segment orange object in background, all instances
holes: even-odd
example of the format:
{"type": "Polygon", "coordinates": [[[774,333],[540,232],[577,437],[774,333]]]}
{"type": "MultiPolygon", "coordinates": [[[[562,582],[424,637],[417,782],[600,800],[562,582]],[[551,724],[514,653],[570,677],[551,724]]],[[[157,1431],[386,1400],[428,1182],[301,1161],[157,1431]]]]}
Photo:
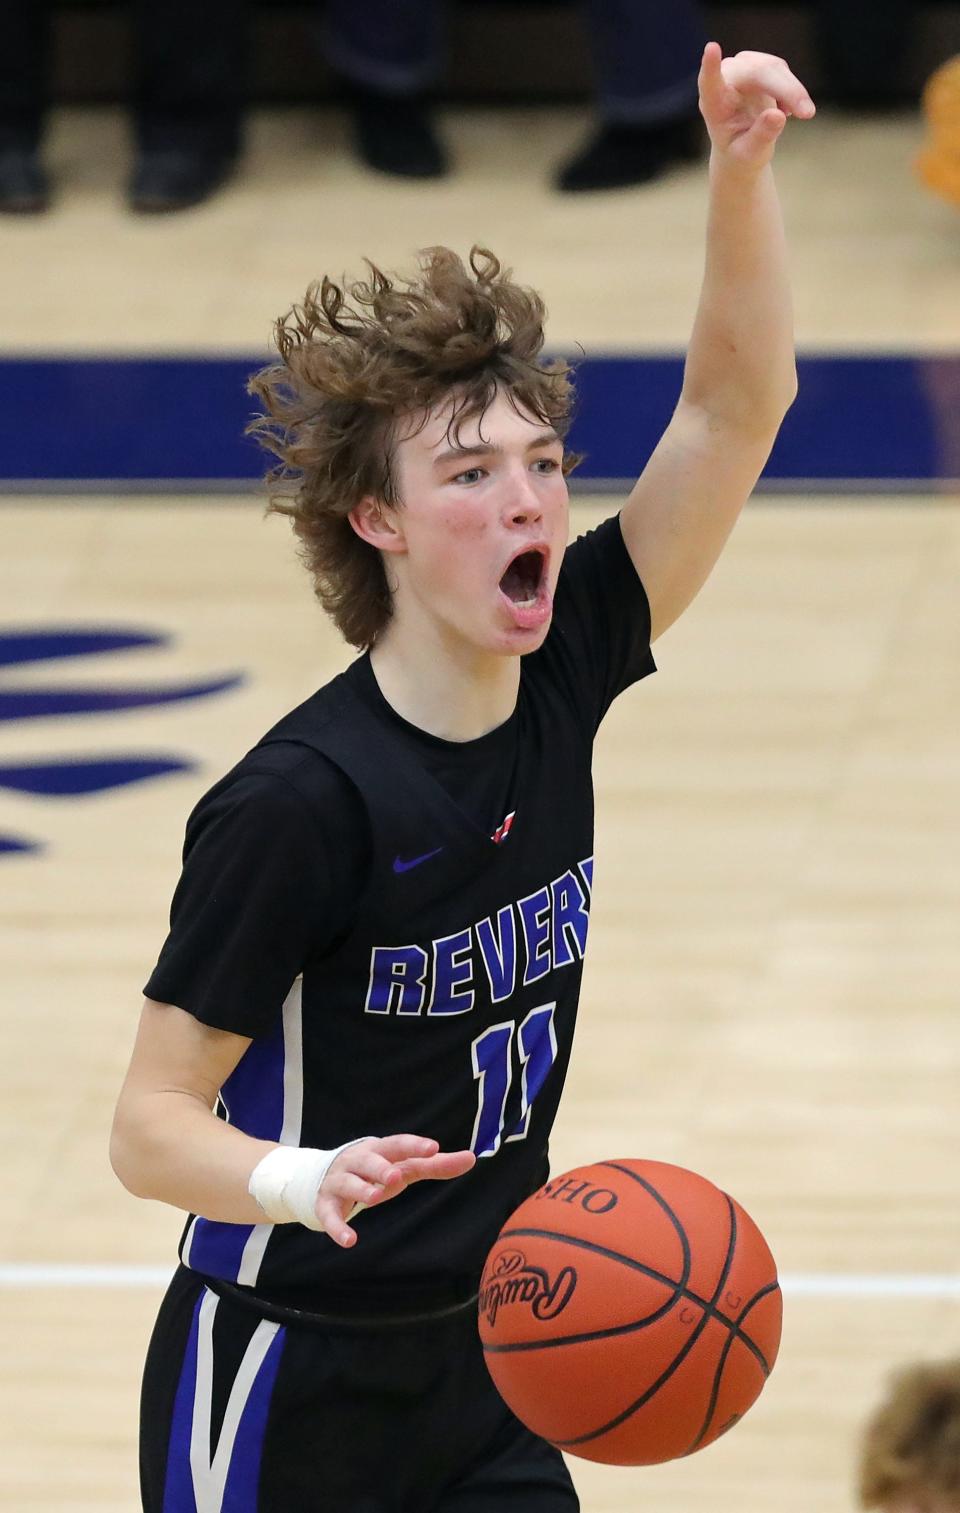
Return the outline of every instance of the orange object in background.
{"type": "Polygon", "coordinates": [[[917,173],[923,183],[937,194],[960,208],[960,55],[951,59],[932,74],[923,91],[923,107],[929,130],[928,140],[916,163],[917,173]]]}

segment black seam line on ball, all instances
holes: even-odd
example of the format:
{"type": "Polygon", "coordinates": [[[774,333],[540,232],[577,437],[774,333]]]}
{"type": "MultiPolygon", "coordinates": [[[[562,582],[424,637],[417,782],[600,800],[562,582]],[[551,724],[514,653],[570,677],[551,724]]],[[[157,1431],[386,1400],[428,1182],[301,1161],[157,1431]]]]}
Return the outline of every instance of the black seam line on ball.
{"type": "MultiPolygon", "coordinates": [[[[504,1240],[518,1236],[550,1239],[599,1254],[635,1270],[672,1289],[671,1299],[657,1312],[657,1318],[681,1297],[693,1302],[704,1312],[704,1323],[712,1317],[739,1338],[756,1356],[765,1370],[765,1361],[757,1346],[746,1335],[741,1333],[736,1322],[731,1320],[705,1299],[687,1287],[681,1287],[676,1280],[626,1256],[596,1243],[558,1232],[533,1228],[503,1230],[499,1238],[504,1240]]],[[[652,1319],[645,1318],[625,1325],[612,1326],[607,1330],[597,1330],[578,1335],[567,1335],[554,1339],[498,1344],[485,1343],[483,1349],[486,1354],[505,1354],[547,1349],[594,1339],[600,1339],[643,1329],[652,1319]]]]}
{"type": "Polygon", "coordinates": [[[559,1446],[567,1448],[582,1444],[602,1436],[619,1426],[632,1416],[650,1400],[680,1367],[704,1331],[711,1316],[717,1317],[715,1306],[726,1280],[735,1250],[737,1229],[735,1210],[731,1201],[727,1196],[729,1227],[726,1254],[710,1304],[703,1303],[704,1312],[699,1323],[684,1346],[652,1385],[638,1398],[608,1422],[593,1430],[574,1438],[556,1442],[559,1446]]]}
{"type": "Polygon", "coordinates": [[[687,1286],[692,1266],[692,1256],[689,1240],[681,1220],[664,1197],[649,1180],[616,1162],[610,1161],[598,1163],[617,1171],[642,1187],[662,1209],[678,1234],[682,1248],[683,1264],[682,1274],[679,1284],[684,1290],[687,1286]]]}
{"type": "MultiPolygon", "coordinates": [[[[729,1226],[727,1253],[711,1302],[716,1305],[729,1272],[736,1246],[737,1232],[736,1210],[729,1196],[724,1194],[728,1208],[729,1226]]],[[[705,1419],[687,1454],[694,1450],[707,1431],[719,1393],[719,1383],[722,1364],[715,1373],[705,1419]]],[[[721,1363],[726,1359],[733,1336],[730,1332],[721,1350],[721,1363]]]]}
{"type": "MultiPolygon", "coordinates": [[[[716,1315],[731,1331],[731,1336],[740,1338],[756,1357],[765,1376],[769,1376],[770,1369],[763,1354],[753,1341],[740,1330],[739,1326],[755,1303],[774,1289],[779,1290],[779,1285],[776,1280],[771,1284],[767,1284],[747,1303],[736,1321],[731,1322],[721,1314],[716,1315]]],[[[615,1161],[604,1161],[596,1164],[611,1167],[640,1185],[658,1200],[671,1216],[675,1217],[660,1195],[650,1182],[631,1169],[615,1161]]],[[[735,1238],[735,1206],[728,1194],[720,1192],[727,1203],[735,1238]]],[[[728,1258],[723,1275],[724,1277],[732,1260],[732,1253],[728,1258]]],[[[687,1295],[702,1303],[693,1293],[687,1295]]],[[[682,1229],[679,1219],[675,1219],[677,1226],[682,1229]]],[[[685,1256],[690,1253],[685,1248],[685,1256]]]]}
{"type": "MultiPolygon", "coordinates": [[[[723,1371],[734,1340],[739,1336],[732,1331],[724,1344],[716,1371],[710,1400],[703,1424],[696,1438],[684,1454],[689,1455],[697,1450],[709,1429],[719,1394],[723,1371]]],[[[740,1313],[737,1323],[741,1324],[749,1312],[762,1298],[779,1289],[777,1282],[768,1285],[755,1295],[740,1313]]],[[[760,1362],[765,1380],[770,1375],[770,1368],[758,1348],[754,1350],[760,1362]]]]}
{"type": "Polygon", "coordinates": [[[643,1406],[678,1369],[699,1339],[709,1320],[709,1315],[705,1313],[682,1349],[654,1383],[636,1400],[607,1423],[586,1433],[570,1439],[552,1441],[557,1447],[562,1449],[575,1447],[595,1439],[618,1427],[643,1406]]]}

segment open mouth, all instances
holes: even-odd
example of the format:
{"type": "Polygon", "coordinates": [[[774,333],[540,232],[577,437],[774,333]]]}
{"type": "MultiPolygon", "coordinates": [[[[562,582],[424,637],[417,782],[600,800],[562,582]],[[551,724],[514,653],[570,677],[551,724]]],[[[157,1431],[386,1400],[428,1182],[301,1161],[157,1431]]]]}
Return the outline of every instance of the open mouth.
{"type": "Polygon", "coordinates": [[[510,562],[499,583],[500,590],[514,604],[521,608],[532,607],[538,600],[545,573],[546,559],[542,549],[530,549],[521,553],[510,562]]]}

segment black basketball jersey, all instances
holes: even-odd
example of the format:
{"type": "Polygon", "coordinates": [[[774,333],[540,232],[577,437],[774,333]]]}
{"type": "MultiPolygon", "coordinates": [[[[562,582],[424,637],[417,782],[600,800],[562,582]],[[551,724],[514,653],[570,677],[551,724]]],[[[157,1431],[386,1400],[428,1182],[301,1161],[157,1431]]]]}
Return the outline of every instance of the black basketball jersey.
{"type": "MultiPolygon", "coordinates": [[[[492,830],[452,795],[388,717],[360,693],[355,669],[336,678],[275,726],[213,792],[221,795],[254,774],[297,785],[306,807],[310,793],[302,774],[333,765],[352,795],[351,829],[363,818],[364,873],[358,897],[335,931],[321,915],[283,1000],[264,1004],[260,1026],[221,1003],[212,1015],[200,1008],[190,982],[203,975],[195,932],[185,920],[179,930],[189,947],[178,951],[178,916],[146,993],[255,1038],[221,1092],[222,1115],[255,1137],[326,1149],[363,1134],[417,1133],[437,1139],[442,1149],[472,1148],[479,1159],[471,1172],[453,1181],[417,1183],[397,1198],[357,1216],[358,1245],[349,1252],[299,1225],[234,1225],[192,1217],[183,1236],[181,1259],[199,1272],[263,1291],[448,1277],[475,1278],[504,1219],[547,1175],[547,1146],[572,1047],[593,880],[592,743],[602,715],[620,690],[652,670],[647,603],[614,518],[567,549],[550,631],[540,650],[522,658],[512,770],[501,775],[504,813],[492,830]]],[[[184,878],[204,833],[202,799],[189,825],[184,878]]],[[[326,857],[331,907],[335,913],[338,857],[326,857]]],[[[267,933],[255,945],[268,964],[272,947],[267,933]]],[[[355,876],[348,845],[339,858],[347,876],[355,876]]],[[[233,833],[254,804],[251,799],[234,817],[233,833]]],[[[218,847],[206,845],[204,866],[217,861],[218,847]]],[[[219,848],[228,867],[229,825],[219,848]]]]}

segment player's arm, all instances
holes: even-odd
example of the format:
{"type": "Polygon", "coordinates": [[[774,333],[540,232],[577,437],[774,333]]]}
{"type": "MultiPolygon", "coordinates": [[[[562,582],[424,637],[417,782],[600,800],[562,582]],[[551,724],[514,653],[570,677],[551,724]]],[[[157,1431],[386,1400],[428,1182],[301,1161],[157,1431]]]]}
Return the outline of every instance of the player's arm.
{"type": "Polygon", "coordinates": [[[686,361],[682,393],[674,416],[620,514],[625,543],[650,600],[653,638],[661,634],[686,608],[705,582],[764,466],[784,416],[797,393],[792,308],[784,228],[770,161],[789,114],[808,119],[815,111],[810,96],[781,59],[758,53],[742,53],[723,61],[718,43],[709,43],[700,73],[700,106],[712,140],[705,278],[686,361]]]}
{"type": "MultiPolygon", "coordinates": [[[[255,1139],[215,1116],[217,1094],[251,1043],[246,1037],[206,1026],[178,1007],[145,1000],[130,1065],[118,1101],[110,1143],[110,1160],[119,1179],[134,1195],[164,1201],[183,1210],[228,1223],[255,1224],[264,1222],[264,1213],[247,1189],[255,1167],[279,1146],[274,1142],[255,1139]]],[[[471,1152],[442,1153],[435,1141],[411,1135],[363,1139],[343,1151],[331,1165],[313,1202],[314,1213],[330,1237],[343,1247],[355,1243],[356,1233],[345,1220],[357,1202],[369,1207],[397,1195],[414,1180],[455,1177],[470,1169],[475,1159],[471,1152]]]]}

